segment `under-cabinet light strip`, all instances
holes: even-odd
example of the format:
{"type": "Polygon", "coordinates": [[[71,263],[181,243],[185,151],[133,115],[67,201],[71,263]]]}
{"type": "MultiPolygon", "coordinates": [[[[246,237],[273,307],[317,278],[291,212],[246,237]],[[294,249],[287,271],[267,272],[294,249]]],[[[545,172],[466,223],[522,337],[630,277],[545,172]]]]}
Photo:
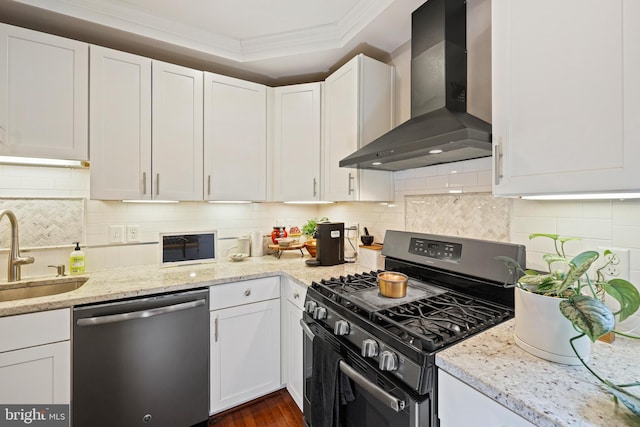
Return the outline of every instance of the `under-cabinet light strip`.
{"type": "Polygon", "coordinates": [[[550,194],[544,195],[522,196],[521,199],[532,200],[591,200],[614,199],[635,199],[640,198],[640,193],[586,193],[584,194],[550,194]]]}

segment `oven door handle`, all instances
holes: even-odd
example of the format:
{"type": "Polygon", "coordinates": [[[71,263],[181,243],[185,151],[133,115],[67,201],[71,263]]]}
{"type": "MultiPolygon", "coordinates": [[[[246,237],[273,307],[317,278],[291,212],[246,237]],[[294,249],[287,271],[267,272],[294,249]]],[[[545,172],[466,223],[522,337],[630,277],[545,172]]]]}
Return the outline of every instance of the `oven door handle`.
{"type": "Polygon", "coordinates": [[[339,363],[339,367],[342,372],[378,400],[395,411],[398,412],[405,408],[405,402],[388,393],[367,379],[349,365],[342,359],[339,363]]]}
{"type": "Polygon", "coordinates": [[[309,339],[313,340],[315,336],[309,327],[304,321],[304,319],[300,319],[300,321],[299,322],[302,328],[302,329],[305,334],[309,339]]]}
{"type": "MultiPolygon", "coordinates": [[[[348,377],[378,400],[397,412],[405,409],[405,402],[388,393],[370,381],[346,363],[342,359],[339,363],[340,370],[348,377]]],[[[304,321],[304,319],[300,319],[300,324],[306,336],[312,340],[315,336],[309,327],[304,321]]]]}

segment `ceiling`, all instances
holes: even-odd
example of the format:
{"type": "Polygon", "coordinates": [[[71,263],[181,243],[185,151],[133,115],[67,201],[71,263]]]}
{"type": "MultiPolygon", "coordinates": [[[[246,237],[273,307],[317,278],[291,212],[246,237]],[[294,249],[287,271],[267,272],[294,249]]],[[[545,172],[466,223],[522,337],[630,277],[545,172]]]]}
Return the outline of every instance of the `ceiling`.
{"type": "Polygon", "coordinates": [[[357,53],[364,53],[382,60],[388,60],[391,53],[410,40],[410,14],[426,0],[179,0],[0,0],[0,21],[61,35],[199,68],[276,85],[308,81],[327,74],[357,53]]]}

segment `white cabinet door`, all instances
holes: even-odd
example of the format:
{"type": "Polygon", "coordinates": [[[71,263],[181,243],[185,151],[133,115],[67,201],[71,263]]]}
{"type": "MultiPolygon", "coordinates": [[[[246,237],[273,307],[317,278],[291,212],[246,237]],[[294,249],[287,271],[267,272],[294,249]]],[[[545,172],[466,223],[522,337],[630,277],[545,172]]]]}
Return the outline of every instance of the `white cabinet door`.
{"type": "Polygon", "coordinates": [[[227,201],[236,200],[265,201],[267,196],[267,130],[266,126],[267,114],[266,107],[267,101],[266,86],[238,79],[206,72],[205,79],[204,112],[205,117],[204,132],[205,142],[204,155],[205,199],[227,201]]]}
{"type": "Polygon", "coordinates": [[[122,200],[151,199],[151,59],[97,46],[90,47],[90,136],[91,176],[90,183],[91,199],[122,200]]]}
{"type": "Polygon", "coordinates": [[[438,416],[441,427],[465,427],[479,425],[486,427],[533,427],[534,425],[525,419],[454,377],[438,368],[438,416]]]}
{"type": "Polygon", "coordinates": [[[66,404],[70,403],[70,337],[71,311],[67,309],[59,309],[0,318],[0,402],[11,404],[45,404],[49,403],[66,404]]]}
{"type": "Polygon", "coordinates": [[[283,381],[293,399],[302,411],[303,405],[303,332],[299,322],[302,319],[303,311],[288,299],[285,304],[284,318],[284,324],[286,328],[283,333],[283,348],[287,355],[282,357],[284,358],[286,365],[282,367],[285,371],[283,381]]]}
{"type": "Polygon", "coordinates": [[[348,155],[385,133],[393,127],[393,88],[394,68],[360,54],[341,67],[326,79],[323,105],[324,117],[324,134],[322,146],[322,199],[334,201],[386,201],[393,200],[393,172],[361,170],[350,168],[339,168],[339,161],[348,155]]]}
{"type": "Polygon", "coordinates": [[[319,201],[320,172],[321,114],[321,83],[309,83],[297,85],[278,87],[274,89],[274,135],[273,174],[274,200],[281,201],[319,201]]]}
{"type": "Polygon", "coordinates": [[[152,184],[153,198],[164,200],[198,201],[203,199],[203,72],[189,68],[153,60],[152,69],[152,130],[153,140],[152,161],[153,169],[152,184]]]}
{"type": "Polygon", "coordinates": [[[305,287],[296,283],[289,279],[283,277],[282,282],[283,290],[281,303],[282,311],[282,350],[281,359],[282,383],[286,384],[286,388],[300,409],[303,410],[303,331],[300,324],[303,314],[303,308],[306,291],[305,287]]]}
{"type": "Polygon", "coordinates": [[[0,155],[82,160],[88,160],[88,44],[12,26],[0,24],[0,155]]]}
{"type": "Polygon", "coordinates": [[[211,326],[210,413],[216,413],[278,389],[280,384],[280,304],[279,298],[265,301],[211,311],[211,326]]]}
{"type": "Polygon", "coordinates": [[[4,404],[70,404],[70,341],[63,341],[55,343],[0,353],[0,401],[4,404]]]}
{"type": "Polygon", "coordinates": [[[640,85],[637,80],[640,70],[640,30],[637,25],[640,14],[638,2],[631,0],[615,0],[604,3],[594,0],[571,0],[558,3],[551,0],[533,0],[519,1],[497,0],[492,3],[493,134],[494,150],[502,150],[502,157],[495,157],[493,194],[510,196],[561,193],[624,191],[640,189],[640,170],[633,164],[640,156],[640,126],[637,119],[640,113],[640,85]]]}

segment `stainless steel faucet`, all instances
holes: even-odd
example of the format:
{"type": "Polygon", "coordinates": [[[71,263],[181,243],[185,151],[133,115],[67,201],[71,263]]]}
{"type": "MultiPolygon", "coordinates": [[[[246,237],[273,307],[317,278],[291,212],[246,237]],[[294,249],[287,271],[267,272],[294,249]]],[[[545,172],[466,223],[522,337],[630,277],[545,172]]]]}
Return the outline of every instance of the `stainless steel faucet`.
{"type": "Polygon", "coordinates": [[[7,281],[10,282],[19,281],[21,278],[21,271],[20,269],[21,265],[34,263],[34,257],[21,257],[20,255],[18,233],[18,222],[14,213],[11,210],[5,209],[0,211],[0,221],[5,215],[9,218],[11,225],[11,243],[10,252],[8,258],[8,262],[7,281]]]}

